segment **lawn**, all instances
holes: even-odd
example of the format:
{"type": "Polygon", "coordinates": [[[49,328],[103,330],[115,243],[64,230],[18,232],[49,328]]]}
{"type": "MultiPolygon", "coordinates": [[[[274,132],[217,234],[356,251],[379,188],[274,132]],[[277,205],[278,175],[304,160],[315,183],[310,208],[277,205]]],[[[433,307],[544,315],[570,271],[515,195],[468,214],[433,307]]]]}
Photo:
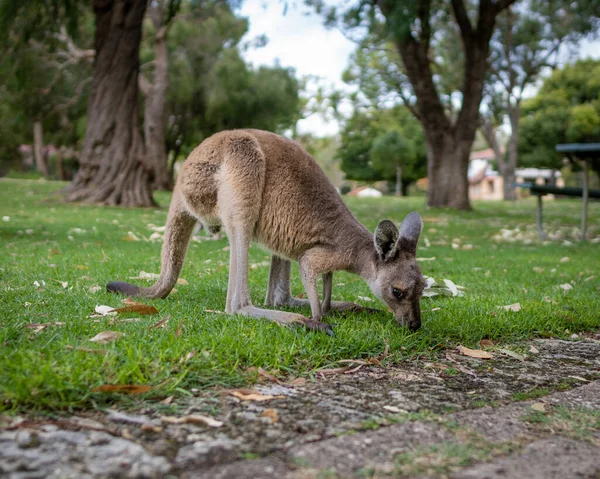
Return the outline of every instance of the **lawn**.
{"type": "MultiPolygon", "coordinates": [[[[390,313],[333,315],[326,320],[334,324],[335,337],[299,329],[287,329],[266,321],[220,314],[224,307],[228,272],[227,240],[207,240],[203,233],[191,245],[181,277],[186,280],[166,300],[143,300],[158,309],[158,315],[129,314],[90,318],[96,305],[122,306],[121,297],[106,293],[103,285],[114,279],[149,285],[149,280],[128,280],[144,272],[159,273],[161,241],[151,241],[152,227],[164,225],[169,194],[156,195],[163,208],[140,210],[64,204],[54,193],[62,187],[61,183],[3,179],[0,183],[2,255],[0,261],[0,408],[37,410],[98,407],[113,401],[128,402],[128,396],[92,391],[105,384],[140,384],[154,387],[141,398],[155,401],[169,395],[184,395],[215,386],[241,386],[256,377],[250,368],[261,367],[284,379],[311,375],[319,368],[336,366],[339,360],[379,356],[389,343],[389,361],[398,362],[437,355],[460,344],[474,349],[484,337],[498,344],[514,344],[533,337],[563,337],[600,328],[600,244],[576,242],[571,236],[579,224],[580,202],[576,200],[545,201],[545,223],[548,231],[562,234],[564,239],[543,243],[535,236],[535,205],[532,199],[509,205],[501,202],[477,202],[472,213],[424,209],[424,198],[347,199],[351,210],[372,230],[383,217],[399,222],[410,210],[420,211],[425,224],[418,252],[424,274],[439,279],[447,278],[466,288],[464,297],[439,297],[422,299],[423,327],[415,333],[399,328],[390,313]],[[105,330],[123,333],[116,341],[100,344],[88,341],[105,330]],[[521,311],[505,311],[501,306],[520,303],[521,311]],[[30,323],[60,323],[36,327],[30,323]],[[150,328],[169,315],[162,326],[150,328]]],[[[334,299],[355,301],[373,307],[383,308],[360,278],[346,273],[334,274],[334,299]]],[[[250,284],[254,304],[262,304],[268,275],[269,253],[256,245],[250,249],[250,284]]],[[[592,237],[600,237],[600,204],[591,203],[589,222],[592,237]]],[[[293,273],[293,293],[304,293],[296,269],[293,273]]]]}

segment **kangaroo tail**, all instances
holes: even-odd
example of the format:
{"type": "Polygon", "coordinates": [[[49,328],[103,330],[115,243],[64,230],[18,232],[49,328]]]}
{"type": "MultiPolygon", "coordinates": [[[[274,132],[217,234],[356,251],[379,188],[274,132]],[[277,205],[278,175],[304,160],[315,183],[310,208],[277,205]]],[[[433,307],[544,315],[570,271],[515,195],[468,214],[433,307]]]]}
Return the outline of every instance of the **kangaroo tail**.
{"type": "Polygon", "coordinates": [[[131,296],[138,296],[150,298],[166,298],[175,285],[180,274],[193,230],[197,220],[189,214],[184,204],[178,187],[176,186],[169,210],[165,231],[165,236],[162,251],[162,257],[161,272],[158,280],[153,286],[146,288],[123,282],[109,282],[106,287],[108,292],[121,293],[131,296]]]}

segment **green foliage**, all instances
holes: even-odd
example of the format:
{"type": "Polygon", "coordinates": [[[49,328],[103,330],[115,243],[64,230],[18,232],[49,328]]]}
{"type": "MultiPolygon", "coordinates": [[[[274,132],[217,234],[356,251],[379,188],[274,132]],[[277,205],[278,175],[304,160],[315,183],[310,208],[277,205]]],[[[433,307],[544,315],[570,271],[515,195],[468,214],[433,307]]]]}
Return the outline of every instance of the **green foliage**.
{"type": "Polygon", "coordinates": [[[559,70],[555,70],[550,77],[546,78],[538,93],[534,98],[524,101],[521,114],[519,146],[520,161],[522,165],[540,166],[558,169],[562,168],[561,155],[555,151],[555,145],[561,143],[592,142],[600,142],[600,69],[600,60],[582,60],[559,70]]]}
{"type": "Polygon", "coordinates": [[[338,156],[341,160],[341,168],[346,174],[347,179],[360,181],[395,180],[396,166],[402,166],[403,182],[406,185],[425,175],[426,161],[426,152],[422,128],[418,121],[402,105],[389,109],[382,109],[356,110],[352,117],[347,121],[341,134],[341,146],[338,151],[338,156]]]}

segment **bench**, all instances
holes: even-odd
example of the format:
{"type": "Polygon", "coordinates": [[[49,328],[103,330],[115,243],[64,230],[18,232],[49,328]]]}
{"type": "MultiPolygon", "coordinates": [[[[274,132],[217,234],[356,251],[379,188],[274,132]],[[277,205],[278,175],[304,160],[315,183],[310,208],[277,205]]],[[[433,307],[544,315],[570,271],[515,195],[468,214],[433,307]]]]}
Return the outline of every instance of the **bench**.
{"type": "Polygon", "coordinates": [[[594,198],[600,199],[600,190],[588,190],[578,187],[561,187],[546,185],[539,185],[531,183],[515,183],[514,186],[522,188],[528,188],[532,194],[537,196],[537,206],[536,221],[538,232],[544,241],[547,237],[543,231],[542,222],[542,196],[549,194],[572,197],[579,197],[583,198],[582,226],[581,225],[582,236],[582,240],[585,241],[587,222],[587,198],[594,198]]]}

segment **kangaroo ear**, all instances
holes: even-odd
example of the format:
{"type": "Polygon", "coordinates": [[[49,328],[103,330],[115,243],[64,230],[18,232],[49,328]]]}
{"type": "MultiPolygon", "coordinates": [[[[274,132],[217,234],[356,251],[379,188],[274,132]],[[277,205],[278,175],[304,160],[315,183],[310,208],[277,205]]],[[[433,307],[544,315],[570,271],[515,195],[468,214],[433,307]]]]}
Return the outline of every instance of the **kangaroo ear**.
{"type": "Polygon", "coordinates": [[[416,256],[417,243],[423,226],[422,220],[419,214],[415,212],[411,212],[404,219],[400,226],[398,243],[400,251],[409,253],[413,256],[416,256]]]}
{"type": "Polygon", "coordinates": [[[397,252],[399,233],[397,228],[392,221],[386,220],[382,220],[378,225],[375,231],[374,238],[375,247],[380,260],[385,261],[391,259],[396,256],[397,252]]]}

